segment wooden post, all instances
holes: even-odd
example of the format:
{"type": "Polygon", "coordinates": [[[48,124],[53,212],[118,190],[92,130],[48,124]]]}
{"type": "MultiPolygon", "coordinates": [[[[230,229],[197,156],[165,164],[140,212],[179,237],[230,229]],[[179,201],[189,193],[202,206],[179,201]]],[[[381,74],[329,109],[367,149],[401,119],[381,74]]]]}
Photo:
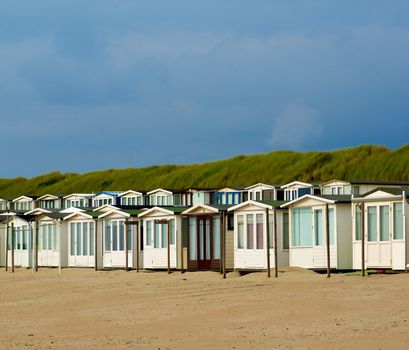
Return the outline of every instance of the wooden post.
{"type": "Polygon", "coordinates": [[[136,224],[136,260],[136,269],[137,273],[139,273],[140,265],[139,258],[140,260],[140,226],[138,221],[136,224]]]}
{"type": "Polygon", "coordinates": [[[362,202],[360,206],[361,208],[361,244],[362,242],[361,249],[361,261],[362,277],[366,276],[365,275],[365,206],[363,202],[362,202]]]}
{"type": "Polygon", "coordinates": [[[223,223],[223,265],[223,279],[226,279],[226,214],[227,213],[223,212],[223,218],[224,216],[223,223]]]}
{"type": "Polygon", "coordinates": [[[181,250],[181,274],[185,273],[184,272],[184,254],[183,237],[183,217],[182,219],[182,224],[181,228],[182,226],[181,233],[181,244],[180,242],[181,250]]]}
{"type": "Polygon", "coordinates": [[[13,274],[15,272],[14,257],[15,252],[14,249],[15,242],[14,227],[14,223],[11,223],[11,264],[13,274]]]}
{"type": "Polygon", "coordinates": [[[277,229],[277,225],[276,210],[277,209],[273,208],[273,215],[274,239],[274,250],[275,268],[275,276],[277,279],[278,275],[278,248],[277,229]]]}
{"type": "Polygon", "coordinates": [[[167,225],[167,273],[170,274],[170,220],[168,220],[167,225]]]}
{"type": "MultiPolygon", "coordinates": [[[[59,238],[58,236],[59,242],[59,261],[58,270],[58,274],[61,274],[62,266],[62,247],[61,232],[60,221],[58,220],[55,224],[55,233],[57,233],[57,226],[58,228],[58,232],[59,238]]],[[[55,234],[55,237],[57,237],[57,234],[55,234]]]]}
{"type": "Polygon", "coordinates": [[[221,212],[220,219],[220,232],[219,230],[220,238],[220,274],[224,273],[223,272],[223,251],[224,253],[223,244],[223,236],[224,218],[224,212],[221,212]]]}
{"type": "Polygon", "coordinates": [[[331,270],[330,261],[330,236],[329,217],[329,206],[330,205],[326,204],[326,237],[327,263],[327,278],[331,277],[331,273],[330,268],[331,270]]]}
{"type": "Polygon", "coordinates": [[[6,238],[5,253],[6,251],[5,257],[6,255],[5,264],[5,270],[8,271],[8,252],[9,236],[9,230],[8,217],[7,215],[6,230],[6,238]]]}
{"type": "Polygon", "coordinates": [[[35,221],[35,271],[38,271],[38,246],[39,232],[39,228],[38,221],[35,221]]]}
{"type": "Polygon", "coordinates": [[[128,258],[128,232],[129,226],[127,220],[125,223],[125,233],[124,231],[125,237],[125,271],[128,271],[128,267],[129,263],[128,258]]]}
{"type": "MultiPolygon", "coordinates": [[[[271,276],[270,267],[271,269],[270,262],[270,243],[269,216],[269,210],[267,207],[265,211],[266,217],[266,249],[267,267],[267,277],[270,278],[271,276]]],[[[275,245],[274,248],[276,248],[275,245]]]]}
{"type": "Polygon", "coordinates": [[[95,220],[95,224],[94,241],[94,270],[97,271],[98,271],[98,235],[98,220],[95,220]]]}

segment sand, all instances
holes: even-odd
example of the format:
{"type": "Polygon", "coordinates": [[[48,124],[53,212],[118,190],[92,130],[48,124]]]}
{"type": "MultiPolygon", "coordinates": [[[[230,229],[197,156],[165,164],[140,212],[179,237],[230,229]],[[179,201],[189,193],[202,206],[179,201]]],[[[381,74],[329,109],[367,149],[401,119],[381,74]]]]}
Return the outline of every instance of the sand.
{"type": "Polygon", "coordinates": [[[300,269],[281,272],[278,278],[267,279],[265,273],[254,273],[242,276],[235,272],[229,273],[225,281],[217,272],[194,272],[182,274],[178,271],[168,276],[165,272],[105,271],[95,272],[89,269],[64,269],[59,276],[56,269],[42,269],[33,275],[31,270],[19,269],[13,274],[0,268],[1,297],[0,306],[0,349],[7,349],[372,349],[409,349],[409,274],[373,275],[363,278],[357,275],[334,275],[329,279],[322,275],[300,269]]]}

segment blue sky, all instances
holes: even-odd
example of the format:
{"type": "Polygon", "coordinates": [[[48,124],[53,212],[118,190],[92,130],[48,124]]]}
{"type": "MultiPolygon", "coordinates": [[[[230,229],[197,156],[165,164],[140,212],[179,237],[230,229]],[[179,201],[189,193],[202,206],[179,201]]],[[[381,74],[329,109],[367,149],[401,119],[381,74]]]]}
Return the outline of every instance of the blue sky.
{"type": "Polygon", "coordinates": [[[367,143],[382,144],[392,148],[408,143],[409,97],[409,4],[407,0],[330,1],[326,0],[259,1],[151,1],[102,0],[38,1],[0,1],[0,148],[4,151],[0,177],[32,176],[52,171],[79,172],[116,167],[137,167],[155,164],[203,162],[241,154],[268,152],[275,149],[306,150],[327,150],[367,143]]]}

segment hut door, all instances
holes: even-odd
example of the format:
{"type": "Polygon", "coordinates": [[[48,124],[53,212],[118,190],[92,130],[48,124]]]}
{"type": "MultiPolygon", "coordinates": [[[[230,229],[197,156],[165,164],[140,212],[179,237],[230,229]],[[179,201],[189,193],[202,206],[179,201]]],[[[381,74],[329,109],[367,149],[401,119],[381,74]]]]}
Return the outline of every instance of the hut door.
{"type": "Polygon", "coordinates": [[[210,226],[211,222],[210,218],[206,217],[207,218],[198,218],[198,228],[197,226],[198,234],[198,269],[210,269],[211,265],[211,235],[210,226]]]}

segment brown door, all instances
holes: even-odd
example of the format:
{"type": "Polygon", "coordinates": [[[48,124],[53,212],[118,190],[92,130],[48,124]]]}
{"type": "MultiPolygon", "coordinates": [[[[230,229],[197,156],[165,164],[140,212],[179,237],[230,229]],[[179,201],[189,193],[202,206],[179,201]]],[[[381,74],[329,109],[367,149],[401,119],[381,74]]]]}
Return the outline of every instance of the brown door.
{"type": "Polygon", "coordinates": [[[212,253],[211,249],[212,245],[211,238],[211,218],[207,217],[202,218],[198,218],[197,226],[198,236],[197,244],[198,242],[198,269],[211,269],[211,263],[212,253]]]}

